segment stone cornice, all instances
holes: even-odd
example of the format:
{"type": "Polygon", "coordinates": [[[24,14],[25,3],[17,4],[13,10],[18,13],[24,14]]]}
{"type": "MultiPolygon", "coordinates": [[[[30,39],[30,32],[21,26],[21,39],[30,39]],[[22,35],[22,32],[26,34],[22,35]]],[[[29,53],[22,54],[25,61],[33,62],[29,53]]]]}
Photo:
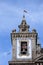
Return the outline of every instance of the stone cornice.
{"type": "Polygon", "coordinates": [[[33,37],[34,38],[39,34],[35,33],[11,33],[12,38],[17,37],[15,38],[20,37],[33,37]]]}

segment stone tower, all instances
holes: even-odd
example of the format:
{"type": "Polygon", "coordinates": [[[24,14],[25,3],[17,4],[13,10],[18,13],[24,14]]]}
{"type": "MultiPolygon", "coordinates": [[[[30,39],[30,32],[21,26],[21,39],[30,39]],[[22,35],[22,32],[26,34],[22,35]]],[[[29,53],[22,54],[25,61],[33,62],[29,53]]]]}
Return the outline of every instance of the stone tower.
{"type": "Polygon", "coordinates": [[[30,26],[26,23],[25,16],[23,15],[23,18],[21,24],[18,27],[19,27],[19,32],[16,32],[16,29],[12,31],[12,33],[11,33],[11,41],[12,41],[12,61],[9,61],[9,65],[17,65],[18,64],[18,65],[26,65],[27,64],[27,65],[37,65],[37,58],[39,61],[38,56],[40,58],[40,56],[42,56],[43,55],[43,52],[41,52],[42,50],[40,44],[38,44],[37,39],[38,38],[38,34],[37,31],[34,29],[32,30],[32,32],[29,31],[30,26]],[[41,55],[42,54],[42,55],[41,55]]]}

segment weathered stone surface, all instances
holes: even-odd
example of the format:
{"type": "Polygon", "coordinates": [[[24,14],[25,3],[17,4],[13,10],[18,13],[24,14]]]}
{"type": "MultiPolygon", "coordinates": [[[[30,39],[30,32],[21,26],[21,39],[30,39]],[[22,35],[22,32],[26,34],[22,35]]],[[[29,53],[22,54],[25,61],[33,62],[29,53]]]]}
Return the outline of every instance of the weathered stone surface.
{"type": "MultiPolygon", "coordinates": [[[[36,30],[34,28],[31,33],[29,30],[30,26],[28,25],[27,24],[25,18],[23,18],[22,22],[19,26],[19,32],[16,32],[16,30],[13,30],[11,34],[12,48],[12,61],[9,61],[9,65],[43,65],[43,48],[41,48],[40,44],[37,43],[38,34],[36,30]],[[19,40],[20,42],[19,43],[21,47],[21,41],[27,41],[28,44],[29,42],[29,39],[31,39],[31,46],[28,46],[31,47],[32,52],[31,50],[32,54],[31,52],[32,55],[32,58],[30,59],[25,59],[27,58],[23,59],[25,58],[21,59],[17,59],[17,51],[18,53],[17,48],[17,39],[21,39],[19,40]],[[27,39],[28,39],[28,40],[27,40],[27,39]]],[[[28,48],[28,49],[29,49],[30,48],[28,48]]],[[[18,50],[19,50],[19,49],[18,48],[18,50]]]]}

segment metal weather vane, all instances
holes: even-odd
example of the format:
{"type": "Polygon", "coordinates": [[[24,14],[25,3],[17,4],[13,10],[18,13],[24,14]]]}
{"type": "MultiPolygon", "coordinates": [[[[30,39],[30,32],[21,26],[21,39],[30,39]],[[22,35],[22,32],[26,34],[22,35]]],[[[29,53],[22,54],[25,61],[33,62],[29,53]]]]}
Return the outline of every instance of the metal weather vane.
{"type": "Polygon", "coordinates": [[[25,10],[22,12],[29,14],[29,11],[25,10]]]}

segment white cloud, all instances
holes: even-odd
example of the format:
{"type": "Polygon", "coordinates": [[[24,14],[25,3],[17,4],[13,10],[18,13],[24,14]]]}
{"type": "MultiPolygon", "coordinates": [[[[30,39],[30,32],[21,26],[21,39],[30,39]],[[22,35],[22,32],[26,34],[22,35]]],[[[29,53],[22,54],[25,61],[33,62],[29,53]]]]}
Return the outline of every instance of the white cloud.
{"type": "Polygon", "coordinates": [[[0,52],[0,57],[5,56],[5,57],[11,54],[11,50],[7,52],[0,52]]]}
{"type": "Polygon", "coordinates": [[[7,52],[3,52],[1,53],[0,51],[0,65],[5,65],[3,64],[8,65],[8,61],[11,60],[11,50],[7,52]]]}

